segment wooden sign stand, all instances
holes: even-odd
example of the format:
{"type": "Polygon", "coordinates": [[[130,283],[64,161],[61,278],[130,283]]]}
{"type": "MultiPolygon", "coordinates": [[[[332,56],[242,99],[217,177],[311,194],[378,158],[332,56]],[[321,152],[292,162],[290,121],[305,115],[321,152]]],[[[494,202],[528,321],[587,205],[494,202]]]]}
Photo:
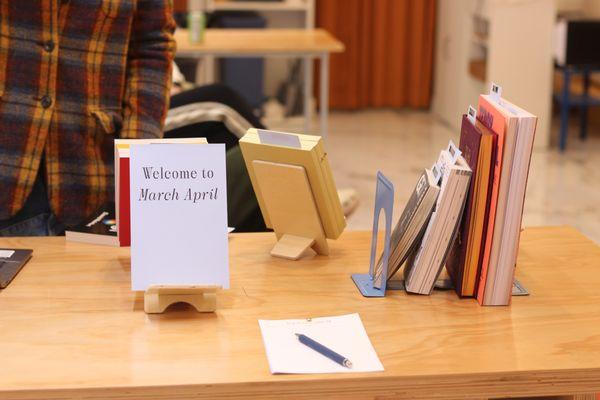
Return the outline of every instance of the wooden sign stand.
{"type": "Polygon", "coordinates": [[[187,303],[193,306],[199,312],[214,312],[216,309],[216,291],[222,287],[213,285],[203,286],[156,285],[152,285],[145,291],[144,300],[144,311],[148,314],[152,314],[163,313],[170,305],[181,302],[187,303]]]}
{"type": "Polygon", "coordinates": [[[329,249],[324,231],[305,168],[301,166],[263,161],[253,160],[255,174],[260,184],[260,190],[270,217],[270,222],[278,240],[271,252],[272,256],[293,260],[297,260],[302,257],[306,250],[312,248],[317,254],[328,255],[329,249]]]}

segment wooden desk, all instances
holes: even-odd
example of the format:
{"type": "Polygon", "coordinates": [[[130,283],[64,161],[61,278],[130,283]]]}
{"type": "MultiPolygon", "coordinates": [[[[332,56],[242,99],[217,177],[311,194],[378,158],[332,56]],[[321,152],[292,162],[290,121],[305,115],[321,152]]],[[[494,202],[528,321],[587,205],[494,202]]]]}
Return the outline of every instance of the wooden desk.
{"type": "Polygon", "coordinates": [[[304,64],[304,97],[305,133],[311,133],[310,122],[312,118],[311,98],[312,86],[311,61],[317,57],[321,62],[320,74],[320,133],[325,138],[327,133],[329,73],[329,53],[344,52],[344,45],[326,31],[322,29],[206,29],[203,43],[197,44],[189,43],[189,35],[187,29],[176,29],[177,56],[200,57],[206,58],[211,56],[226,57],[302,57],[304,64]]]}
{"type": "Polygon", "coordinates": [[[162,315],[145,315],[141,296],[130,292],[129,250],[65,242],[63,238],[17,238],[0,240],[0,247],[34,247],[34,257],[6,290],[0,292],[0,399],[110,398],[115,399],[167,399],[251,397],[275,399],[316,397],[446,399],[570,394],[600,391],[600,248],[571,228],[534,228],[523,232],[518,271],[518,277],[533,295],[514,298],[512,307],[479,307],[475,300],[459,300],[453,292],[436,292],[430,296],[416,296],[394,291],[382,299],[365,299],[357,292],[349,274],[367,269],[370,239],[367,232],[346,232],[339,241],[331,243],[331,256],[293,262],[269,257],[268,253],[275,240],[274,234],[241,234],[231,237],[231,290],[220,293],[218,313],[198,314],[184,306],[162,315]],[[358,312],[386,370],[380,373],[313,375],[270,375],[257,320],[337,315],[358,312]]]}

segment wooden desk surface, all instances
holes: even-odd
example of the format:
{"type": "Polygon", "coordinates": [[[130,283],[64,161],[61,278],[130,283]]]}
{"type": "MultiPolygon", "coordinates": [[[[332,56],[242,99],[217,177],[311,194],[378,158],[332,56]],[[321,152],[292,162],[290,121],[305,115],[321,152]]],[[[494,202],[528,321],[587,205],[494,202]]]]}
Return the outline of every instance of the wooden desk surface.
{"type": "Polygon", "coordinates": [[[600,248],[571,228],[529,228],[523,233],[517,276],[533,295],[515,298],[511,307],[479,307],[475,300],[459,300],[453,292],[435,292],[430,296],[418,296],[396,291],[381,299],[364,299],[355,288],[349,274],[366,270],[371,240],[367,232],[346,232],[339,241],[331,242],[331,256],[293,262],[269,257],[268,253],[276,238],[271,234],[237,234],[230,239],[232,288],[219,294],[219,310],[214,314],[199,314],[184,306],[162,315],[148,316],[143,311],[142,296],[130,291],[129,250],[65,242],[63,238],[22,238],[0,239],[0,247],[34,248],[34,257],[8,288],[0,292],[0,398],[54,399],[72,397],[126,399],[221,398],[236,396],[279,399],[292,394],[302,398],[335,395],[343,397],[477,398],[512,395],[561,394],[600,391],[600,248]],[[270,375],[257,320],[337,315],[358,312],[386,370],[380,373],[314,375],[270,375]]]}
{"type": "Polygon", "coordinates": [[[344,45],[325,30],[319,29],[206,29],[204,40],[201,44],[193,44],[189,42],[189,37],[187,29],[177,29],[175,33],[175,39],[177,43],[177,51],[179,55],[188,54],[192,55],[247,54],[258,54],[271,55],[297,53],[308,54],[344,52],[344,45]]]}

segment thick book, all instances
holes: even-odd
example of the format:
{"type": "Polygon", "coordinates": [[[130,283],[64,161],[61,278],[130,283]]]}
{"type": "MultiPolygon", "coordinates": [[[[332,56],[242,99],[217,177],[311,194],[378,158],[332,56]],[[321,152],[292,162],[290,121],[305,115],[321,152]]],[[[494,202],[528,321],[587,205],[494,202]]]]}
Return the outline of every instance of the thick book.
{"type": "Polygon", "coordinates": [[[485,284],[482,293],[477,297],[481,305],[506,305],[510,304],[519,243],[524,202],[537,119],[534,115],[501,98],[493,106],[505,118],[507,127],[506,134],[506,143],[514,142],[513,146],[507,145],[503,161],[503,169],[497,207],[497,221],[494,227],[493,238],[485,284]]]}
{"type": "Polygon", "coordinates": [[[117,235],[117,231],[115,215],[115,204],[111,202],[103,205],[94,213],[87,218],[83,223],[65,231],[66,241],[113,246],[119,246],[119,241],[117,235]]]}
{"type": "Polygon", "coordinates": [[[130,159],[128,154],[118,158],[119,167],[118,184],[119,185],[118,196],[117,219],[118,223],[117,228],[120,246],[125,247],[130,246],[131,240],[130,217],[130,159]]]}
{"type": "Polygon", "coordinates": [[[322,138],[318,136],[269,131],[251,128],[239,142],[246,166],[263,216],[267,227],[272,227],[271,218],[256,175],[253,162],[256,160],[303,166],[312,189],[314,198],[323,226],[323,230],[328,238],[335,239],[339,237],[346,226],[346,222],[335,184],[322,138]]]}
{"type": "MultiPolygon", "coordinates": [[[[431,170],[425,169],[418,181],[413,192],[400,217],[392,233],[390,245],[391,251],[388,263],[387,279],[391,279],[394,274],[400,269],[410,253],[418,245],[433,211],[440,189],[438,184],[431,170]]],[[[383,256],[381,256],[378,261],[375,274],[377,280],[383,271],[382,264],[383,256]]]]}
{"type": "Polygon", "coordinates": [[[454,163],[449,161],[452,157],[447,150],[441,154],[442,164],[442,183],[434,211],[430,219],[422,240],[417,250],[411,254],[404,271],[406,292],[424,294],[430,294],[445,263],[453,240],[457,232],[462,215],[472,172],[462,156],[458,156],[454,163]]]}
{"type": "Polygon", "coordinates": [[[114,144],[115,155],[114,158],[115,194],[115,207],[117,226],[117,234],[120,247],[128,247],[131,243],[131,227],[130,204],[130,146],[133,144],[147,145],[152,144],[171,144],[184,143],[207,144],[206,138],[184,138],[180,139],[115,139],[114,144]]]}
{"type": "Polygon", "coordinates": [[[479,270],[483,227],[486,220],[486,205],[488,200],[490,175],[494,141],[494,133],[479,124],[471,122],[465,114],[462,121],[460,142],[459,147],[465,160],[473,172],[461,225],[448,257],[446,267],[451,278],[457,294],[462,297],[473,297],[479,270]]]}
{"type": "Polygon", "coordinates": [[[488,207],[488,219],[485,228],[485,233],[481,259],[479,278],[477,285],[476,297],[480,303],[483,301],[483,295],[489,267],[489,261],[492,249],[493,239],[499,198],[500,186],[503,175],[506,183],[508,174],[506,170],[503,171],[503,166],[505,154],[507,122],[501,112],[496,109],[493,105],[493,100],[487,95],[480,95],[477,114],[477,119],[486,127],[491,130],[497,135],[496,154],[491,180],[491,190],[488,207]]]}

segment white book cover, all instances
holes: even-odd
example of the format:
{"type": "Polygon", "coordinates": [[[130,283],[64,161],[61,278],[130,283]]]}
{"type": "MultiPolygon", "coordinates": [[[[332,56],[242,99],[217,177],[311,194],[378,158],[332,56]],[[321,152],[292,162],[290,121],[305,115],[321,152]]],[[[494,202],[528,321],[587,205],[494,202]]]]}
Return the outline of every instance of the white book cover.
{"type": "Polygon", "coordinates": [[[151,285],[217,285],[228,289],[229,283],[226,170],[225,161],[225,146],[221,144],[149,144],[131,146],[130,155],[131,243],[131,260],[132,290],[145,290],[151,285]]]}

